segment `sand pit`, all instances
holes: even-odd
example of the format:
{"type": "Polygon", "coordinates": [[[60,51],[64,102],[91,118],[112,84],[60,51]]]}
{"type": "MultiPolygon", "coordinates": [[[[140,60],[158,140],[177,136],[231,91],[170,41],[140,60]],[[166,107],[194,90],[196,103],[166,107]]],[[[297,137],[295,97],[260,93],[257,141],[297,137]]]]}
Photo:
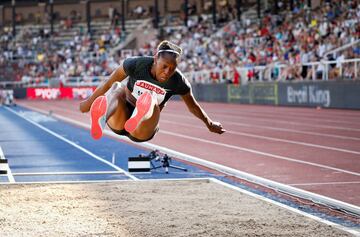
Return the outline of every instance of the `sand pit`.
{"type": "Polygon", "coordinates": [[[160,181],[71,184],[44,184],[6,185],[0,186],[0,222],[1,236],[158,236],[294,236],[353,236],[348,233],[254,198],[215,183],[204,180],[196,181],[160,181]]]}

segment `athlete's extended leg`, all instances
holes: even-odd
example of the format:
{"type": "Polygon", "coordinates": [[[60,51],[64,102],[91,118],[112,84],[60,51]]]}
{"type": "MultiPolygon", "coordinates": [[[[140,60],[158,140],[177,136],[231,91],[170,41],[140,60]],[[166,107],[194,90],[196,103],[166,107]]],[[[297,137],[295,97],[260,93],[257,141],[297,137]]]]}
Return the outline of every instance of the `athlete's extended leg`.
{"type": "Polygon", "coordinates": [[[92,105],[90,110],[91,114],[91,134],[94,139],[98,139],[101,138],[106,122],[108,123],[111,128],[118,130],[124,129],[124,124],[129,116],[129,112],[126,106],[125,101],[125,93],[124,86],[123,88],[120,82],[115,82],[106,94],[95,99],[92,105]]]}
{"type": "Polygon", "coordinates": [[[160,109],[157,104],[157,100],[152,94],[148,92],[144,92],[136,101],[136,107],[131,117],[126,121],[125,126],[126,131],[134,138],[140,141],[143,140],[147,140],[153,136],[157,128],[159,120],[160,114],[160,109]]]}

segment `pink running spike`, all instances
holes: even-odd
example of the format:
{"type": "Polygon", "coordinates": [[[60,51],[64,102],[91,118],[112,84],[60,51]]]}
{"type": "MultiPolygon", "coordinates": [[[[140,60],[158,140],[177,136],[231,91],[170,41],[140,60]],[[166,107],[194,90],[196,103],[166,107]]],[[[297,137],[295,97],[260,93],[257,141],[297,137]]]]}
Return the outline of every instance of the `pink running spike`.
{"type": "Polygon", "coordinates": [[[92,137],[96,140],[100,139],[102,136],[103,130],[105,126],[106,122],[106,115],[105,117],[107,110],[107,101],[106,96],[99,96],[99,97],[95,99],[91,106],[90,110],[91,116],[91,133],[92,137]]]}
{"type": "Polygon", "coordinates": [[[135,130],[142,121],[151,117],[152,116],[153,100],[152,96],[149,92],[145,92],[141,95],[140,95],[136,102],[136,108],[132,117],[127,120],[124,126],[125,130],[130,133],[134,132],[135,130]]]}

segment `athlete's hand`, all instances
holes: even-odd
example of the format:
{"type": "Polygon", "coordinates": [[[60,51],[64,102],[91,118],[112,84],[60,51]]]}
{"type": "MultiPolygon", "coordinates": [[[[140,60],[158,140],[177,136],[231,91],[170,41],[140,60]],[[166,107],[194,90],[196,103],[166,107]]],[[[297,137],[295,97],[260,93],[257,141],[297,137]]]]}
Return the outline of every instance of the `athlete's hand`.
{"type": "Polygon", "coordinates": [[[214,122],[212,120],[208,126],[209,131],[216,133],[221,134],[227,131],[223,128],[221,123],[219,122],[214,122]]]}
{"type": "Polygon", "coordinates": [[[83,100],[85,101],[81,101],[79,107],[80,111],[83,113],[89,112],[91,105],[91,103],[87,100],[83,100]]]}

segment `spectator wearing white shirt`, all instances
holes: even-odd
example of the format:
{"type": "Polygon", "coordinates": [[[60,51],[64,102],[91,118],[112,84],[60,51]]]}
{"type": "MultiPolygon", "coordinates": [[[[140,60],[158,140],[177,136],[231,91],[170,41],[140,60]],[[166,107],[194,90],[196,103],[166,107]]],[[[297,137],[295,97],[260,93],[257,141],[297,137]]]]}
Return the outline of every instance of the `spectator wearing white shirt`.
{"type": "Polygon", "coordinates": [[[301,53],[300,54],[302,67],[301,74],[302,79],[305,79],[307,75],[308,71],[308,66],[306,65],[309,61],[309,55],[310,53],[308,51],[306,46],[303,46],[301,50],[301,53]]]}

